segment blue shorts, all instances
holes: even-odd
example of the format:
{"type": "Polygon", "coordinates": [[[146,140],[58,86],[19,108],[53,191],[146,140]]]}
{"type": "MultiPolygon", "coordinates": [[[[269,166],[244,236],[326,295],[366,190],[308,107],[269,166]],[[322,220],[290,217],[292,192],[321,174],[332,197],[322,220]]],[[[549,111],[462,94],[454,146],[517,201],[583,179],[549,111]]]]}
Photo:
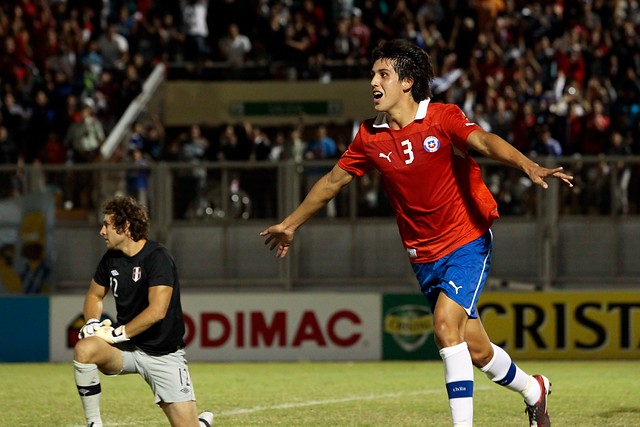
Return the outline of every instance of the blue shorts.
{"type": "Polygon", "coordinates": [[[422,264],[411,264],[422,291],[434,311],[439,292],[444,292],[448,297],[464,308],[470,318],[477,318],[476,305],[488,276],[491,264],[493,241],[492,231],[488,230],[485,234],[473,241],[466,244],[440,259],[434,262],[422,264]]]}

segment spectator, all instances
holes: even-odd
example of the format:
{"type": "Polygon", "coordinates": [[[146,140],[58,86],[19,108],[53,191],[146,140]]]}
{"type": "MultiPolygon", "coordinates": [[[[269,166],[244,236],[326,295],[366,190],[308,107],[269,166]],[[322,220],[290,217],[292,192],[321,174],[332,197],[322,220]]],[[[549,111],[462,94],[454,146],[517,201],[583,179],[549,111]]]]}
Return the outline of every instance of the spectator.
{"type": "Polygon", "coordinates": [[[600,100],[595,100],[592,107],[594,109],[586,116],[585,125],[585,131],[588,137],[583,139],[581,150],[581,154],[592,155],[604,154],[607,150],[609,139],[609,135],[611,124],[611,119],[605,111],[603,102],[600,100]]]}
{"type": "Polygon", "coordinates": [[[303,139],[302,134],[301,126],[300,126],[293,129],[290,134],[291,146],[291,156],[296,163],[301,163],[304,158],[307,145],[307,142],[303,139]]]}
{"type": "Polygon", "coordinates": [[[330,63],[335,61],[342,62],[347,65],[352,65],[355,63],[354,56],[356,55],[357,49],[351,36],[351,22],[349,19],[343,18],[336,23],[335,34],[331,48],[329,52],[330,63]]]}
{"type": "MultiPolygon", "coordinates": [[[[13,166],[17,166],[18,160],[18,150],[7,129],[5,126],[0,125],[0,165],[13,166]]],[[[12,197],[16,195],[17,187],[17,177],[15,172],[9,171],[0,172],[0,198],[12,197]]]]}
{"type": "MultiPolygon", "coordinates": [[[[615,209],[617,214],[625,214],[629,213],[629,187],[632,173],[630,165],[623,159],[618,159],[613,165],[616,185],[613,196],[615,209]]],[[[632,150],[626,138],[620,132],[616,131],[611,133],[610,141],[610,145],[607,152],[608,155],[624,157],[633,155],[632,150]]]]}
{"type": "Polygon", "coordinates": [[[351,23],[349,31],[352,44],[356,50],[355,57],[358,62],[368,64],[370,50],[371,30],[362,20],[362,11],[358,8],[353,8],[351,19],[351,23]]]}
{"type": "MultiPolygon", "coordinates": [[[[193,164],[197,164],[206,161],[206,154],[210,145],[210,140],[203,135],[200,126],[195,124],[190,126],[188,138],[182,146],[180,152],[179,157],[181,161],[189,162],[193,164]]],[[[205,188],[207,177],[207,170],[203,167],[194,167],[192,170],[193,177],[195,178],[197,192],[199,193],[205,188]]]]}
{"type": "Polygon", "coordinates": [[[126,183],[128,195],[135,198],[142,206],[149,206],[149,172],[148,168],[150,163],[143,153],[140,149],[133,149],[129,151],[129,161],[133,168],[128,169],[126,175],[126,183]]]}
{"type": "Polygon", "coordinates": [[[289,72],[288,79],[293,80],[298,79],[303,73],[308,63],[308,57],[311,46],[311,42],[302,14],[298,12],[293,14],[293,21],[287,23],[284,29],[284,55],[283,59],[289,63],[289,72]]]}
{"type": "Polygon", "coordinates": [[[251,146],[246,133],[243,128],[243,132],[238,132],[233,125],[228,124],[223,126],[221,134],[219,138],[219,148],[215,157],[219,160],[235,161],[246,160],[249,158],[251,151],[251,146]]]}
{"type": "Polygon", "coordinates": [[[288,159],[291,155],[284,130],[277,130],[274,137],[272,146],[269,152],[268,156],[268,160],[275,162],[282,160],[288,159]]]}
{"type": "Polygon", "coordinates": [[[154,160],[157,161],[162,159],[164,148],[165,150],[165,130],[159,118],[155,115],[151,115],[150,122],[146,128],[146,136],[144,141],[143,152],[154,160]]]}
{"type": "Polygon", "coordinates": [[[67,160],[67,149],[63,141],[60,137],[59,134],[52,130],[50,130],[48,135],[44,146],[42,158],[42,162],[46,164],[64,164],[67,160]]]}
{"type": "Polygon", "coordinates": [[[137,150],[142,152],[144,150],[146,137],[145,134],[145,128],[142,122],[138,121],[134,121],[134,122],[131,126],[131,134],[129,137],[129,143],[127,149],[129,152],[137,150]]]}
{"type": "Polygon", "coordinates": [[[78,120],[70,126],[65,139],[65,144],[73,149],[73,161],[76,163],[91,163],[97,160],[99,155],[99,150],[105,138],[105,134],[101,123],[95,116],[90,105],[83,105],[80,109],[80,116],[78,120]]]}
{"type": "MultiPolygon", "coordinates": [[[[319,125],[316,129],[314,139],[310,141],[305,152],[305,159],[310,160],[323,160],[335,158],[337,155],[337,146],[335,140],[328,135],[327,128],[323,125],[319,125]]],[[[313,185],[331,168],[322,166],[305,167],[305,179],[307,192],[313,187],[313,185]]],[[[337,209],[335,199],[327,204],[324,213],[329,217],[335,217],[337,214],[337,209]]]]}
{"type": "Polygon", "coordinates": [[[496,105],[495,109],[489,121],[493,132],[497,134],[506,140],[513,144],[513,132],[514,114],[507,104],[507,102],[503,96],[499,96],[496,101],[495,105],[496,105]]]}
{"type": "Polygon", "coordinates": [[[544,126],[539,133],[540,133],[537,144],[535,145],[534,150],[537,154],[545,156],[550,156],[557,157],[562,156],[563,152],[562,147],[559,141],[553,137],[550,130],[548,126],[544,126]]]}
{"type": "Polygon", "coordinates": [[[177,181],[174,193],[175,198],[174,203],[177,218],[192,218],[200,216],[204,194],[203,193],[206,186],[207,178],[207,168],[198,165],[206,160],[206,154],[210,144],[209,140],[202,135],[200,126],[195,124],[190,126],[187,133],[179,136],[180,146],[178,147],[177,160],[190,163],[191,165],[188,169],[180,170],[176,177],[177,181]]]}
{"type": "Polygon", "coordinates": [[[220,58],[224,64],[230,67],[234,68],[243,66],[252,47],[252,43],[248,36],[240,33],[240,29],[236,23],[231,23],[228,27],[228,34],[219,42],[220,58]]]}
{"type": "Polygon", "coordinates": [[[515,125],[513,130],[514,134],[512,144],[515,148],[524,153],[530,152],[533,147],[533,132],[536,122],[535,108],[532,102],[527,102],[521,106],[521,110],[515,121],[515,125]]]}
{"type": "Polygon", "coordinates": [[[53,128],[53,123],[56,119],[55,114],[49,102],[48,96],[44,90],[38,90],[35,94],[34,105],[27,123],[30,137],[27,144],[25,144],[25,162],[30,163],[36,160],[43,160],[45,145],[53,128]]]}
{"type": "Polygon", "coordinates": [[[210,59],[210,50],[208,42],[209,32],[209,27],[207,21],[209,2],[208,0],[188,0],[185,5],[182,11],[183,23],[184,21],[186,38],[185,43],[185,59],[189,61],[194,61],[201,63],[210,59]]]}
{"type": "Polygon", "coordinates": [[[182,161],[186,161],[194,163],[198,163],[205,160],[205,155],[209,147],[210,143],[208,139],[203,134],[200,126],[195,124],[190,126],[188,138],[182,146],[180,153],[180,158],[182,161]]]}
{"type": "Polygon", "coordinates": [[[123,70],[129,58],[129,42],[125,37],[117,32],[117,23],[115,19],[110,19],[103,35],[97,41],[98,50],[102,56],[103,62],[103,67],[108,70],[123,70]]]}
{"type": "Polygon", "coordinates": [[[328,135],[327,128],[325,125],[319,125],[316,130],[315,137],[312,141],[309,142],[306,153],[306,158],[320,160],[335,158],[337,154],[337,146],[335,140],[328,135]]]}
{"type": "Polygon", "coordinates": [[[174,16],[169,13],[162,13],[158,10],[154,10],[147,16],[143,16],[141,22],[141,27],[138,33],[139,37],[138,49],[147,63],[155,63],[160,62],[167,63],[176,62],[181,63],[183,60],[183,45],[185,41],[185,36],[176,25],[174,16]]]}
{"type": "Polygon", "coordinates": [[[135,37],[131,37],[136,35],[138,31],[139,23],[142,18],[142,14],[138,11],[136,11],[132,14],[127,4],[121,4],[118,10],[116,19],[114,19],[117,33],[123,36],[129,41],[137,39],[135,37]]]}
{"type": "Polygon", "coordinates": [[[20,153],[23,154],[26,149],[25,145],[27,141],[25,137],[25,133],[27,130],[26,125],[30,115],[29,110],[17,102],[16,98],[13,92],[7,91],[2,100],[3,101],[0,110],[0,116],[6,128],[10,138],[14,141],[20,153]]]}
{"type": "Polygon", "coordinates": [[[160,59],[166,62],[176,61],[177,62],[182,62],[184,58],[183,45],[185,44],[186,38],[185,34],[175,25],[174,17],[171,14],[167,13],[163,15],[162,26],[160,32],[162,51],[160,59]]]}
{"type": "MultiPolygon", "coordinates": [[[[276,199],[277,191],[276,184],[275,169],[271,168],[262,168],[258,167],[247,172],[246,177],[242,179],[244,187],[251,197],[253,216],[260,218],[270,218],[275,216],[276,199]]],[[[272,142],[270,137],[264,130],[257,126],[248,125],[247,130],[251,137],[253,144],[253,148],[251,159],[260,162],[269,161],[272,150],[272,142]]]]}

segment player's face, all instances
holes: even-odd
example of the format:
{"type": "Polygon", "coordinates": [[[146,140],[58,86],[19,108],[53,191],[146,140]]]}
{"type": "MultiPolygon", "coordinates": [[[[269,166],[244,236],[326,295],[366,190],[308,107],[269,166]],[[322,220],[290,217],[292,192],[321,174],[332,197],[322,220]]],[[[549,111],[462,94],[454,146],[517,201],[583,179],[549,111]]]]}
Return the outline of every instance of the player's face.
{"type": "Polygon", "coordinates": [[[391,62],[385,59],[381,59],[376,61],[373,65],[371,73],[372,77],[370,83],[372,87],[372,91],[374,107],[378,112],[387,112],[397,104],[403,94],[403,86],[391,62]]]}
{"type": "Polygon", "coordinates": [[[127,239],[126,235],[123,233],[118,233],[113,226],[112,217],[114,215],[105,215],[104,217],[102,226],[100,230],[100,234],[105,240],[106,245],[108,249],[122,249],[123,245],[126,243],[127,239]]]}

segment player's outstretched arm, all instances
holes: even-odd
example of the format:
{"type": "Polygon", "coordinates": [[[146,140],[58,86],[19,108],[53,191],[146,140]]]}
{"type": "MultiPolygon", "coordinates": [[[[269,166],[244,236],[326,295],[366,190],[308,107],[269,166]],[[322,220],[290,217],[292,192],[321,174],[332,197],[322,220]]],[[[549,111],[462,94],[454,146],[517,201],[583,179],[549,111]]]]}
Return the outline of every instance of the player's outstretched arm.
{"type": "Polygon", "coordinates": [[[502,138],[495,134],[480,129],[473,132],[468,136],[467,141],[469,147],[489,158],[496,160],[523,171],[530,179],[534,183],[546,189],[548,185],[545,179],[549,177],[559,179],[572,188],[573,176],[562,172],[563,168],[561,167],[551,169],[539,165],[530,159],[502,138]]]}
{"type": "Polygon", "coordinates": [[[274,225],[262,231],[259,236],[266,237],[264,245],[269,245],[271,251],[277,247],[276,256],[280,258],[285,257],[293,241],[296,230],[312,217],[331,200],[338,194],[343,187],[347,185],[353,180],[353,176],[349,173],[341,168],[336,164],[330,172],[324,176],[314,185],[301,204],[286,218],[279,224],[274,225]]]}

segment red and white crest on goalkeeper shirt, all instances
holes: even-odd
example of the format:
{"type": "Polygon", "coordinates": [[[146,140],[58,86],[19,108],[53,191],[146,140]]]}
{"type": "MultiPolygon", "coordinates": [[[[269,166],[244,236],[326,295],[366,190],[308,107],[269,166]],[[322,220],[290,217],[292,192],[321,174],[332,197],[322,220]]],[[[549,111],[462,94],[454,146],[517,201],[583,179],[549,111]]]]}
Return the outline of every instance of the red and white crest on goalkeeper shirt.
{"type": "Polygon", "coordinates": [[[137,266],[133,268],[132,279],[135,283],[136,282],[140,280],[142,276],[142,272],[141,267],[137,266]]]}

